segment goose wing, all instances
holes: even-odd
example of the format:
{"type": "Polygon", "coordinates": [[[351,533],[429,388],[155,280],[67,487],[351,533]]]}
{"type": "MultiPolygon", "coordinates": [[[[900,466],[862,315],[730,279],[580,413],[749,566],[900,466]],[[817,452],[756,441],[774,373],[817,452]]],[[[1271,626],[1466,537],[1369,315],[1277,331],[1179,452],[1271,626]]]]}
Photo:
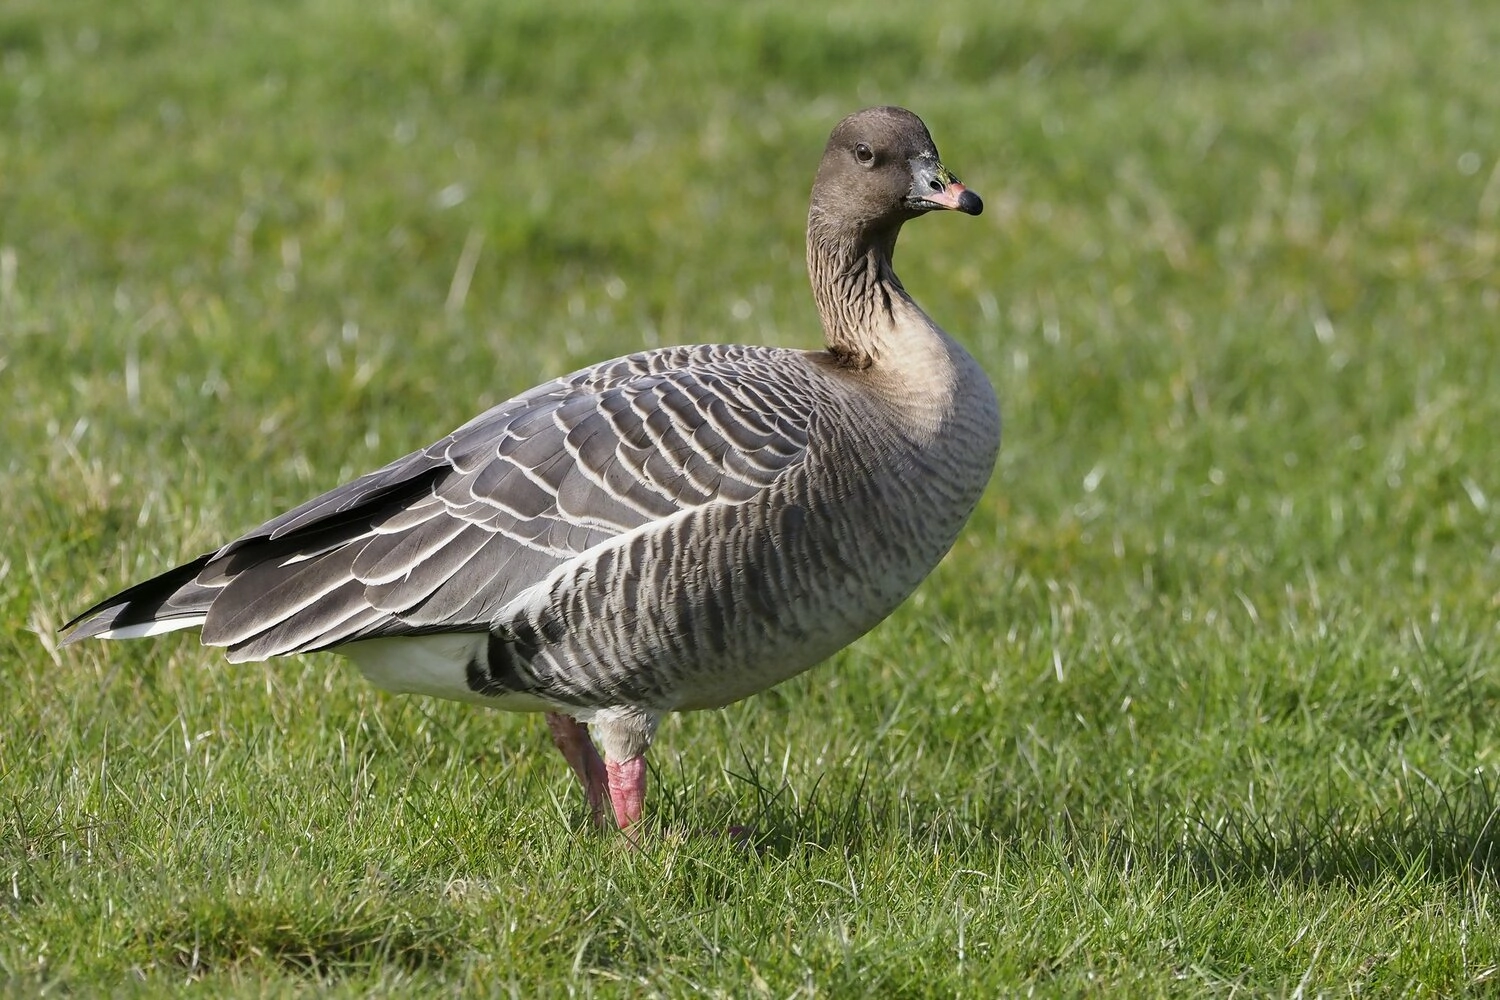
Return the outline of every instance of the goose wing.
{"type": "Polygon", "coordinates": [[[804,457],[817,394],[795,351],[707,346],[642,353],[585,369],[500,404],[431,446],[315,498],[206,556],[84,612],[69,640],[177,616],[172,628],[202,624],[204,643],[229,647],[231,661],[253,660],[382,636],[483,630],[509,600],[559,565],[614,536],[700,505],[745,502],[804,457]],[[158,580],[165,594],[148,590],[158,580]]]}

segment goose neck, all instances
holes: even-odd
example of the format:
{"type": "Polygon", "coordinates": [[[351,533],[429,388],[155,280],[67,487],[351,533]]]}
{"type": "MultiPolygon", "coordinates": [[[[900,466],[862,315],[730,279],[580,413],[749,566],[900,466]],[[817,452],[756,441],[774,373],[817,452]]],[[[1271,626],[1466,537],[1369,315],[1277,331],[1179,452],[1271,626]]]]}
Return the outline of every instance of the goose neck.
{"type": "Polygon", "coordinates": [[[809,221],[807,256],[809,276],[829,351],[851,366],[866,369],[881,359],[881,340],[896,322],[896,311],[910,301],[891,264],[899,227],[873,233],[841,231],[825,226],[815,214],[809,221]]]}

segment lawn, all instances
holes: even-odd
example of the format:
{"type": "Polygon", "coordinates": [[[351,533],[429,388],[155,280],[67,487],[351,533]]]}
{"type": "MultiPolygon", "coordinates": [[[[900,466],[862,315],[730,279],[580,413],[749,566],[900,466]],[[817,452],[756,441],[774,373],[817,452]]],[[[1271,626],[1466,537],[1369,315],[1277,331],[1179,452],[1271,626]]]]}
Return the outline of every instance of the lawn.
{"type": "Polygon", "coordinates": [[[0,989],[9,994],[772,996],[1301,996],[1486,994],[1500,983],[1500,141],[1494,83],[1500,12],[1493,4],[1154,0],[710,5],[620,0],[583,11],[541,0],[270,0],[242,3],[5,0],[0,17],[0,989]],[[669,719],[654,748],[648,836],[639,852],[587,831],[580,797],[540,720],[379,693],[331,654],[234,667],[187,636],[57,648],[59,624],[96,600],[445,433],[487,405],[582,364],[649,346],[709,340],[815,346],[820,337],[801,262],[807,190],[828,129],[846,112],[896,102],[924,115],[949,166],[987,199],[984,216],[927,218],[907,228],[897,261],[908,290],[980,359],[998,388],[1007,434],[991,488],[952,554],[891,620],[814,672],[725,711],[669,719]],[[751,825],[750,849],[711,831],[751,825]]]}

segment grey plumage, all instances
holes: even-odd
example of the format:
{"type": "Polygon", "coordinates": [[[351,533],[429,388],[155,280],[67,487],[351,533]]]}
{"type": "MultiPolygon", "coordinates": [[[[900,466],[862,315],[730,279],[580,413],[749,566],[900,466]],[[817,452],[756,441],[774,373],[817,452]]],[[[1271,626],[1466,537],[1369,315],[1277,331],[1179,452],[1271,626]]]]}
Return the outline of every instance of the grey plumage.
{"type": "Polygon", "coordinates": [[[539,386],[480,415],[435,444],[307,502],[193,562],[101,602],[71,622],[67,643],[91,636],[132,637],[192,626],[236,663],[332,647],[350,656],[376,684],[517,709],[555,712],[593,723],[611,762],[643,753],[663,712],[725,705],[801,672],[864,633],[897,607],[950,547],[987,483],[1000,439],[996,397],[976,362],[912,302],[889,266],[900,224],[935,207],[979,211],[979,201],[943,169],[924,127],[910,112],[881,107],[850,116],[834,130],[815,183],[808,230],[808,267],[829,349],[818,351],[714,345],[665,348],[608,361],[539,386]]]}

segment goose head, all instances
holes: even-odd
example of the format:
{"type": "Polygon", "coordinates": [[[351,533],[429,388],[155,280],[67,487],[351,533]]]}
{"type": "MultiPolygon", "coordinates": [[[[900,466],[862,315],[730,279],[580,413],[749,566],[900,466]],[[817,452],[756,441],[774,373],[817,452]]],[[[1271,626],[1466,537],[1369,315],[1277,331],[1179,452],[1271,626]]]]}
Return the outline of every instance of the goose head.
{"type": "Polygon", "coordinates": [[[809,219],[810,230],[831,230],[841,241],[889,243],[904,222],[931,211],[950,210],[978,216],[984,207],[980,196],[969,190],[942,163],[926,125],[913,113],[896,106],[866,108],[843,119],[832,131],[814,182],[809,219]]]}

